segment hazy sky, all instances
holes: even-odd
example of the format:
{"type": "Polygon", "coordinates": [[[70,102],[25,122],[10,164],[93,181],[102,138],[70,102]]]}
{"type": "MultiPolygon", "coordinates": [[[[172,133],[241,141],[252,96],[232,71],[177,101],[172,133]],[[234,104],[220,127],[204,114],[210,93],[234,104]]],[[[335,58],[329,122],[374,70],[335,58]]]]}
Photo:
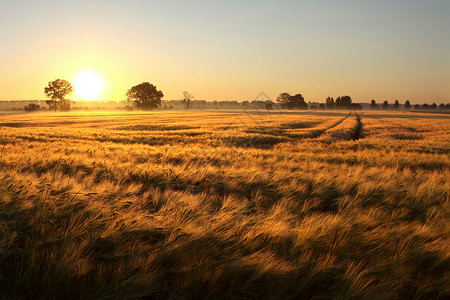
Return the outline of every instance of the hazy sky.
{"type": "Polygon", "coordinates": [[[355,102],[409,100],[413,103],[450,102],[450,0],[380,0],[250,1],[246,0],[210,1],[92,1],[16,1],[1,1],[0,13],[0,99],[45,99],[43,90],[48,81],[58,78],[73,80],[78,72],[89,69],[101,74],[106,83],[102,99],[123,100],[128,88],[144,81],[150,81],[165,93],[164,99],[181,99],[183,90],[189,90],[197,99],[218,100],[253,100],[262,90],[274,100],[280,92],[302,93],[307,101],[324,101],[327,96],[350,95],[355,102]]]}

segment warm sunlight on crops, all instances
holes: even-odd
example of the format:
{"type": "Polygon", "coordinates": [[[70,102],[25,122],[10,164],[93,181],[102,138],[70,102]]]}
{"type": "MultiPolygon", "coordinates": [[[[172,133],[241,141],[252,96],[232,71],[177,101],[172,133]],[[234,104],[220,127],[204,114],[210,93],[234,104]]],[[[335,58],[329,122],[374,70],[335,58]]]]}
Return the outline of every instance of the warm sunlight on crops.
{"type": "Polygon", "coordinates": [[[0,282],[5,298],[50,298],[55,295],[64,298],[173,298],[211,299],[254,298],[301,299],[308,298],[433,299],[444,298],[449,292],[449,258],[450,122],[448,117],[439,114],[383,113],[295,112],[282,113],[251,113],[233,112],[46,114],[5,116],[0,123],[0,262],[0,282]]]}

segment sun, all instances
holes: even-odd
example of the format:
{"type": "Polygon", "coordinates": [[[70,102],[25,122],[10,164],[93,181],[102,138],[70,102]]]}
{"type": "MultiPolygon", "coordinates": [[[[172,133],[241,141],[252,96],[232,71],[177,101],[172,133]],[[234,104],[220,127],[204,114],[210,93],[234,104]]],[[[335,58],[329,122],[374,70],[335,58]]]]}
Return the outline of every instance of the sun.
{"type": "Polygon", "coordinates": [[[79,72],[73,81],[73,84],[75,92],[78,96],[86,100],[97,100],[100,95],[102,91],[104,86],[104,82],[99,74],[90,70],[79,72]]]}

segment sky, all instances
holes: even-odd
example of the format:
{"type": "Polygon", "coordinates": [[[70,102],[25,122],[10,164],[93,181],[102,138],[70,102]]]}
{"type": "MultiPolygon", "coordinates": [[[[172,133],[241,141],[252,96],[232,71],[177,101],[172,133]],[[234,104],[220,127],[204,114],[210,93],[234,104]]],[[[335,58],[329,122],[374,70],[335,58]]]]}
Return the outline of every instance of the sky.
{"type": "Polygon", "coordinates": [[[138,0],[78,1],[29,0],[1,1],[0,11],[0,100],[20,100],[45,99],[44,88],[49,81],[59,78],[71,81],[81,72],[91,71],[99,74],[106,85],[100,96],[101,100],[123,100],[128,89],[137,84],[148,81],[164,92],[164,99],[181,99],[183,90],[189,91],[196,99],[217,100],[254,100],[262,91],[273,101],[282,91],[294,94],[301,93],[307,101],[324,102],[327,96],[350,95],[354,102],[409,100],[413,103],[450,103],[450,0],[378,0],[252,1],[246,0],[210,1],[142,1],[138,0]]]}

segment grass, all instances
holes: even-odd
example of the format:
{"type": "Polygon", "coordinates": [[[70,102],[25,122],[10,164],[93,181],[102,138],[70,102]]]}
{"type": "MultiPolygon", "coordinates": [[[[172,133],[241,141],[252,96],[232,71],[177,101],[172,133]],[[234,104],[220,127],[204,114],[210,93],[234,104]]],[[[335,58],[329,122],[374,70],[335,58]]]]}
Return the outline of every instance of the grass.
{"type": "Polygon", "coordinates": [[[450,190],[450,119],[446,116],[409,113],[399,119],[398,114],[311,113],[299,112],[261,114],[240,112],[116,113],[39,114],[3,116],[0,125],[0,298],[68,298],[72,299],[135,298],[249,298],[296,299],[300,298],[443,299],[450,296],[449,198],[450,190]]]}

